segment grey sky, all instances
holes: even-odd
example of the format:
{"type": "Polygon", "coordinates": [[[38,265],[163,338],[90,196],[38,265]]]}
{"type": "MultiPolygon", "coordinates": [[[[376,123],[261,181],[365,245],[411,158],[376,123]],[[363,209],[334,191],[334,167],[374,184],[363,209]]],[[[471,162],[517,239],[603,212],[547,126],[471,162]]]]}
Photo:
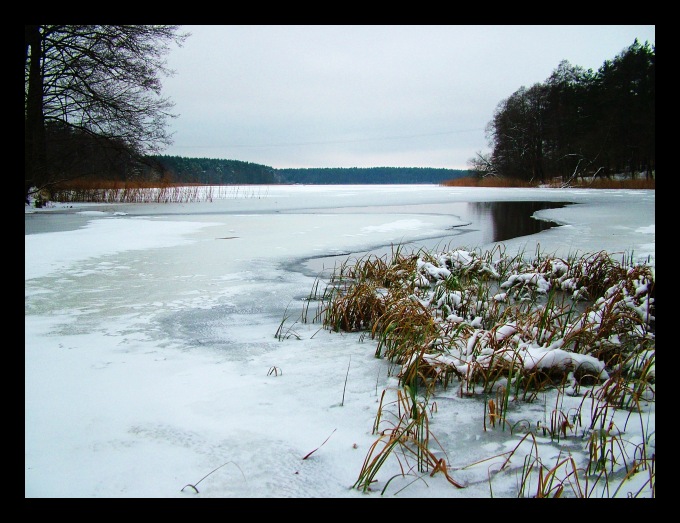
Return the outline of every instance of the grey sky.
{"type": "Polygon", "coordinates": [[[563,59],[593,71],[631,45],[635,38],[655,44],[655,25],[518,26],[386,26],[314,25],[208,26],[182,26],[192,34],[181,48],[173,48],[167,58],[176,75],[163,79],[164,94],[175,102],[174,112],[180,115],[169,124],[175,142],[162,154],[241,160],[279,168],[298,167],[439,167],[465,169],[476,152],[489,152],[485,129],[499,103],[521,87],[545,81],[563,59]]]}

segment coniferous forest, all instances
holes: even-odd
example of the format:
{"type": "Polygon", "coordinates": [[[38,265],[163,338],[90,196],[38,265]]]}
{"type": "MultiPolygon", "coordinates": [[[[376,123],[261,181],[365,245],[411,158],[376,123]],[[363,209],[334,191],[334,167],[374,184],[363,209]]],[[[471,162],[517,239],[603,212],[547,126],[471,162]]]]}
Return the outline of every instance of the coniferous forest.
{"type": "Polygon", "coordinates": [[[231,184],[399,184],[437,183],[469,175],[469,171],[463,170],[436,168],[384,167],[358,168],[317,168],[279,169],[252,163],[233,160],[198,158],[190,158],[175,156],[156,156],[148,158],[149,164],[142,168],[148,177],[154,177],[170,183],[231,184]]]}

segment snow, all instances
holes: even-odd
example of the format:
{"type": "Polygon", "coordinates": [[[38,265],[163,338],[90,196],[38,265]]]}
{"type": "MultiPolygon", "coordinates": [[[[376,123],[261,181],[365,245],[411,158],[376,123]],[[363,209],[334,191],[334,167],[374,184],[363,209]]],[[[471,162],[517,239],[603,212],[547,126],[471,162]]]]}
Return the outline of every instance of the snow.
{"type": "MultiPolygon", "coordinates": [[[[245,188],[210,202],[151,204],[55,204],[39,209],[26,206],[25,263],[25,498],[131,498],[296,497],[363,498],[404,497],[517,497],[524,456],[537,451],[548,469],[560,458],[588,456],[587,441],[576,437],[554,440],[537,432],[534,443],[522,433],[484,426],[485,400],[458,394],[457,387],[438,392],[429,427],[438,440],[432,450],[446,462],[449,476],[466,487],[458,489],[442,475],[413,471],[401,478],[398,460],[387,461],[370,493],[352,488],[378,436],[372,432],[380,402],[398,393],[394,363],[375,357],[376,341],[366,334],[333,332],[298,320],[314,283],[348,255],[404,243],[492,248],[474,222],[476,218],[460,213],[460,202],[511,201],[569,201],[577,204],[537,212],[535,217],[561,224],[540,233],[502,242],[507,253],[551,253],[566,259],[570,253],[606,251],[619,258],[655,265],[655,192],[642,190],[479,189],[419,186],[273,186],[245,188]],[[508,456],[512,465],[498,472],[508,456]]],[[[574,386],[574,397],[544,394],[535,401],[512,406],[513,416],[537,427],[549,425],[558,400],[563,413],[585,401],[574,386]]],[[[558,343],[540,347],[523,345],[525,365],[590,365],[594,372],[606,373],[600,360],[566,351],[558,343]]],[[[627,442],[655,446],[653,401],[642,420],[621,426],[627,442]]],[[[466,249],[442,249],[439,264],[421,262],[421,268],[432,279],[446,277],[443,260],[464,265],[472,261],[466,249]]],[[[651,497],[642,471],[620,487],[614,480],[608,493],[595,488],[591,496],[624,497],[630,492],[651,497]]],[[[515,337],[517,326],[510,323],[495,330],[496,340],[515,337]]],[[[521,277],[542,287],[545,280],[536,274],[521,277]]],[[[462,373],[470,361],[455,360],[462,373]]],[[[505,287],[495,299],[507,299],[505,287]]]]}

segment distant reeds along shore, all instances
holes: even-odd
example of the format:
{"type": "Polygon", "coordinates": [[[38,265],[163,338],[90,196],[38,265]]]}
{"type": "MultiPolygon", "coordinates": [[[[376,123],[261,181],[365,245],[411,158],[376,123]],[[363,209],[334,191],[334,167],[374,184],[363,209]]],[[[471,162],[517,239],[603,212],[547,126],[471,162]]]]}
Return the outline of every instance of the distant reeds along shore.
{"type": "MultiPolygon", "coordinates": [[[[655,178],[648,179],[641,177],[636,179],[626,178],[613,178],[609,179],[605,178],[580,178],[569,183],[568,187],[573,188],[608,189],[655,189],[655,178]]],[[[536,187],[536,184],[523,180],[494,177],[477,178],[473,177],[465,177],[444,181],[439,185],[455,187],[504,187],[529,188],[536,187]]],[[[561,179],[557,179],[544,185],[551,188],[566,188],[561,179]]]]}
{"type": "MultiPolygon", "coordinates": [[[[219,199],[240,198],[262,198],[265,185],[213,185],[151,181],[120,181],[81,179],[58,184],[50,190],[49,200],[67,203],[71,202],[112,203],[180,203],[210,201],[219,199]]],[[[614,189],[655,189],[655,179],[639,178],[635,179],[607,178],[585,179],[576,180],[569,184],[569,188],[614,189]]],[[[522,180],[494,177],[477,178],[473,177],[465,177],[441,182],[440,186],[453,187],[509,187],[530,188],[538,185],[522,180]]],[[[556,180],[544,186],[558,188],[565,186],[556,180]]]]}
{"type": "Polygon", "coordinates": [[[198,184],[140,181],[107,181],[81,180],[60,184],[51,191],[50,200],[65,203],[85,202],[90,203],[176,203],[209,202],[215,200],[253,198],[260,198],[266,196],[268,191],[268,186],[258,185],[210,185],[198,184]]]}

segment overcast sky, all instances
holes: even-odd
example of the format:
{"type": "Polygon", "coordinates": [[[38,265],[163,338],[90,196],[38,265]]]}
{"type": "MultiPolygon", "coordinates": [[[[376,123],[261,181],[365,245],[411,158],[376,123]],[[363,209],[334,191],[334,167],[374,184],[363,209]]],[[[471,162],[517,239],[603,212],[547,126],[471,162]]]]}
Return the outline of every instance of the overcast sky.
{"type": "Polygon", "coordinates": [[[173,48],[167,56],[168,67],[177,73],[163,80],[164,94],[175,102],[174,112],[180,116],[169,123],[174,142],[163,154],[240,160],[280,168],[303,167],[436,167],[466,169],[476,153],[490,151],[485,129],[499,103],[521,88],[545,81],[563,60],[594,71],[632,44],[635,38],[655,44],[655,25],[519,26],[437,26],[305,25],[211,26],[181,26],[192,34],[181,48],[173,48]]]}

